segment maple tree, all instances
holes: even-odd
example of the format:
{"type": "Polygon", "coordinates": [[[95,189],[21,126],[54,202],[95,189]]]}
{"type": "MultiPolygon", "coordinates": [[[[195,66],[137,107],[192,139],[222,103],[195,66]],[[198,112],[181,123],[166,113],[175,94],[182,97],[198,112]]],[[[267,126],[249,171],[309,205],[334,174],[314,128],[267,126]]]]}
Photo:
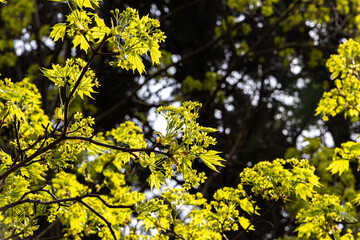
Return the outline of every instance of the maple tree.
{"type": "MultiPolygon", "coordinates": [[[[354,176],[349,164],[358,165],[360,144],[352,141],[343,144],[332,151],[314,140],[304,150],[290,149],[287,154],[288,158],[260,162],[240,173],[238,187],[222,187],[213,194],[213,200],[206,199],[200,192],[194,193],[195,189],[207,179],[206,174],[197,170],[193,165],[196,160],[200,160],[215,173],[225,162],[211,146],[216,145],[216,139],[210,136],[217,129],[201,126],[197,121],[202,104],[192,101],[185,102],[178,106],[163,106],[158,108],[158,114],[163,116],[167,123],[166,134],[154,133],[156,140],[153,144],[146,140],[142,130],[131,121],[124,122],[115,128],[105,132],[99,132],[94,129],[94,118],[86,116],[75,107],[75,103],[94,96],[99,83],[91,65],[96,58],[102,56],[113,56],[110,66],[145,74],[144,58],[150,58],[152,64],[159,64],[161,55],[160,45],[166,38],[159,25],[158,21],[147,16],[140,17],[137,11],[131,8],[112,11],[111,25],[106,25],[104,21],[96,12],[101,0],[54,0],[59,3],[67,3],[70,10],[64,23],[58,23],[52,27],[50,35],[54,42],[70,38],[74,47],[86,53],[85,58],[68,58],[61,64],[54,64],[49,68],[42,68],[41,72],[51,82],[58,93],[59,104],[51,117],[47,116],[42,108],[42,98],[35,84],[28,77],[16,83],[5,77],[0,82],[0,125],[2,141],[0,152],[1,161],[0,170],[0,238],[5,239],[41,238],[43,232],[37,231],[42,225],[61,224],[62,237],[80,239],[91,236],[106,239],[227,239],[230,233],[236,239],[241,239],[248,231],[256,231],[256,225],[274,208],[284,206],[294,217],[298,226],[293,236],[284,236],[284,239],[355,239],[359,237],[356,207],[360,202],[360,195],[351,180],[354,176]],[[148,169],[147,181],[151,189],[161,191],[151,197],[133,188],[126,177],[137,168],[148,169]],[[183,183],[175,187],[166,187],[166,179],[181,177],[183,183]],[[334,183],[343,184],[343,190],[337,193],[329,186],[334,183]],[[257,203],[261,201],[268,201],[272,207],[261,209],[257,203]],[[311,155],[310,160],[301,158],[306,154],[311,155]],[[332,180],[332,175],[339,175],[339,180],[332,180]],[[333,162],[322,164],[332,156],[333,162]]],[[[339,46],[338,52],[326,62],[336,86],[324,95],[315,111],[323,116],[324,121],[342,112],[354,122],[358,121],[359,70],[358,55],[360,42],[350,39],[339,46]]],[[[188,91],[200,88],[196,80],[188,78],[188,91]]],[[[244,2],[228,1],[229,6],[243,10],[244,2]]],[[[260,10],[266,15],[271,15],[272,0],[260,10]]]]}

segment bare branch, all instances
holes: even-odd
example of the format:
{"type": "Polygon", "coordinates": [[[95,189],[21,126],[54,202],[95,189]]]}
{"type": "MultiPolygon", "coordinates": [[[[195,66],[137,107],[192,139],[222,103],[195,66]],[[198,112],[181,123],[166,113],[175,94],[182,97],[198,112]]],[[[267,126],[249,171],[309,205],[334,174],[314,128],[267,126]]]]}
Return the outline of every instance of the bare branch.
{"type": "Polygon", "coordinates": [[[38,191],[41,191],[46,185],[43,186],[36,189],[31,190],[23,194],[21,198],[18,200],[22,200],[29,194],[34,193],[38,191]]]}
{"type": "MultiPolygon", "coordinates": [[[[209,48],[217,43],[225,37],[227,36],[227,32],[224,33],[218,37],[213,39],[208,42],[203,44],[198,48],[186,55],[182,56],[180,60],[176,62],[163,67],[152,74],[148,75],[143,83],[134,88],[129,95],[119,102],[107,110],[103,113],[99,115],[95,118],[97,123],[101,122],[102,121],[109,115],[116,111],[126,104],[126,102],[130,99],[144,86],[152,79],[161,74],[169,69],[169,68],[178,66],[185,61],[192,57],[205,51],[209,48]]],[[[236,30],[242,26],[242,22],[240,22],[229,28],[229,32],[236,30]]]]}
{"type": "MultiPolygon", "coordinates": [[[[106,202],[100,195],[87,193],[81,196],[58,199],[51,193],[49,191],[42,189],[44,186],[37,189],[32,190],[26,193],[17,201],[6,205],[0,208],[0,212],[5,211],[15,206],[26,203],[31,203],[44,205],[61,204],[64,206],[70,207],[62,203],[67,202],[77,202],[83,205],[100,218],[104,221],[112,234],[115,240],[117,240],[117,238],[110,222],[101,214],[93,208],[88,204],[83,201],[83,199],[93,197],[91,198],[96,198],[100,200],[106,207],[111,208],[128,208],[134,211],[134,205],[113,205],[106,202]],[[45,201],[34,199],[24,199],[28,194],[33,193],[38,191],[44,191],[50,194],[55,200],[49,201],[45,201]]],[[[41,237],[45,233],[41,233],[37,238],[41,237]]],[[[45,232],[49,230],[47,228],[45,232]]],[[[7,239],[11,239],[12,236],[7,239]]]]}
{"type": "Polygon", "coordinates": [[[117,238],[113,228],[112,229],[112,224],[102,215],[89,205],[80,199],[78,202],[85,206],[87,208],[91,211],[97,216],[103,220],[106,224],[110,231],[114,239],[117,240],[117,238]]]}
{"type": "Polygon", "coordinates": [[[64,127],[61,136],[57,139],[56,139],[45,147],[43,147],[46,141],[46,136],[45,139],[37,151],[22,161],[12,166],[8,169],[2,174],[0,176],[0,180],[2,180],[0,184],[0,188],[5,184],[5,180],[7,176],[21,167],[25,166],[41,154],[49,150],[64,140],[69,122],[68,116],[69,112],[69,108],[71,100],[75,93],[75,92],[80,84],[82,79],[85,75],[91,63],[102,47],[110,36],[111,35],[105,35],[103,39],[97,48],[93,52],[85,67],[82,70],[72,90],[69,95],[66,99],[65,103],[64,120],[64,127]]]}
{"type": "Polygon", "coordinates": [[[278,206],[279,201],[275,201],[272,206],[263,213],[262,215],[255,219],[252,219],[252,220],[247,228],[242,230],[234,239],[235,240],[240,239],[243,234],[247,231],[248,231],[251,226],[262,219],[264,217],[270,213],[276,206],[278,206]]]}
{"type": "MultiPolygon", "coordinates": [[[[74,136],[66,136],[65,135],[64,140],[81,140],[92,143],[99,146],[105,147],[110,149],[117,150],[124,152],[127,152],[132,154],[136,152],[152,152],[164,155],[170,158],[174,161],[173,156],[171,153],[165,152],[158,150],[155,149],[161,146],[160,145],[159,143],[151,147],[145,148],[130,148],[122,147],[115,145],[113,145],[97,141],[93,139],[93,135],[92,137],[74,136]]],[[[133,156],[137,158],[139,157],[135,155],[134,155],[133,156]]]]}
{"type": "MultiPolygon", "coordinates": [[[[10,203],[1,207],[0,208],[0,212],[5,211],[8,209],[21,204],[28,203],[32,203],[44,205],[61,204],[65,202],[78,202],[85,198],[91,197],[98,198],[106,207],[113,208],[128,208],[134,210],[134,205],[112,205],[107,203],[100,195],[87,193],[83,195],[79,196],[66,198],[58,199],[53,194],[46,190],[42,189],[36,189],[28,192],[24,194],[25,196],[22,196],[18,201],[10,203]],[[36,199],[23,199],[24,197],[29,194],[34,192],[36,191],[44,191],[50,194],[54,199],[55,200],[49,201],[44,201],[36,199]]],[[[68,207],[70,206],[64,205],[62,205],[68,207]]]]}
{"type": "Polygon", "coordinates": [[[155,152],[159,153],[166,154],[165,152],[157,151],[154,149],[159,146],[157,145],[155,145],[151,147],[147,148],[130,148],[122,147],[105,143],[94,140],[93,137],[75,136],[65,136],[63,140],[82,140],[88,142],[111,149],[116,150],[120,150],[120,151],[132,153],[133,152],[155,152]]]}
{"type": "Polygon", "coordinates": [[[18,146],[19,154],[20,155],[21,155],[21,151],[22,151],[20,142],[19,133],[20,121],[17,120],[16,115],[14,121],[15,133],[16,141],[18,146]]]}
{"type": "Polygon", "coordinates": [[[61,199],[58,199],[50,201],[44,201],[36,199],[25,199],[19,200],[3,206],[4,207],[0,207],[0,211],[5,211],[8,209],[21,204],[28,203],[32,203],[44,205],[48,205],[57,204],[65,202],[78,201],[78,199],[81,199],[85,197],[85,195],[81,196],[61,199]]]}
{"type": "MultiPolygon", "coordinates": [[[[49,137],[54,136],[55,130],[56,132],[58,125],[59,127],[59,121],[55,126],[53,130],[50,134],[48,134],[48,130],[47,130],[49,125],[43,128],[45,128],[45,135],[41,136],[39,136],[35,142],[27,147],[28,148],[26,148],[21,151],[25,152],[29,150],[34,148],[41,140],[45,139],[45,142],[49,137]]],[[[43,142],[42,146],[44,144],[43,142]]]]}
{"type": "Polygon", "coordinates": [[[100,200],[106,207],[111,208],[129,208],[133,210],[135,210],[134,205],[128,205],[130,206],[124,205],[112,205],[106,202],[100,195],[96,194],[88,194],[89,197],[94,197],[100,200]]]}

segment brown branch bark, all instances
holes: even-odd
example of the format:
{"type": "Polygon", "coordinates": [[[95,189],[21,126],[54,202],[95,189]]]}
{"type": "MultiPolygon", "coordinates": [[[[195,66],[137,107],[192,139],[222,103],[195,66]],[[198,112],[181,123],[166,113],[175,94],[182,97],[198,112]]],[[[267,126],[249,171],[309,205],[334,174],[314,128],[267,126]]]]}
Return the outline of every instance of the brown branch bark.
{"type": "MultiPolygon", "coordinates": [[[[23,197],[29,194],[24,194],[24,195],[21,199],[15,202],[6,205],[2,207],[0,207],[0,212],[6,211],[7,210],[15,206],[26,203],[31,203],[44,205],[61,204],[67,202],[77,202],[83,205],[96,215],[98,217],[104,221],[112,234],[113,238],[117,240],[117,238],[111,223],[101,214],[93,208],[88,204],[83,201],[83,199],[90,198],[96,198],[100,200],[106,207],[111,208],[128,208],[132,210],[135,210],[134,205],[113,205],[106,202],[100,195],[96,194],[94,194],[86,193],[86,194],[79,196],[60,199],[56,199],[51,201],[44,201],[36,199],[23,199],[23,197]]],[[[53,223],[46,229],[36,237],[36,239],[40,239],[53,225],[55,223],[53,223]]],[[[36,191],[42,189],[38,189],[34,190],[28,193],[36,191]]]]}
{"type": "Polygon", "coordinates": [[[19,168],[24,166],[35,158],[42,154],[51,149],[64,140],[64,137],[62,136],[52,142],[45,147],[41,148],[40,148],[34,153],[27,158],[20,162],[12,166],[8,169],[2,174],[0,176],[0,180],[4,180],[8,175],[14,172],[19,169],[19,168]]]}
{"type": "Polygon", "coordinates": [[[117,240],[117,238],[113,228],[112,229],[112,224],[101,214],[89,205],[86,203],[85,203],[81,198],[78,202],[83,205],[87,208],[97,216],[103,220],[106,224],[110,231],[114,239],[117,240]]]}
{"type": "Polygon", "coordinates": [[[248,231],[248,230],[251,226],[252,225],[259,221],[264,217],[270,213],[278,204],[278,202],[274,202],[272,206],[268,209],[267,209],[265,213],[262,214],[262,215],[255,219],[252,219],[252,220],[247,228],[242,230],[234,239],[235,240],[240,239],[245,232],[248,231]]]}
{"type": "Polygon", "coordinates": [[[134,210],[134,205],[113,205],[109,204],[103,199],[102,199],[100,195],[96,194],[93,194],[87,193],[80,196],[65,198],[52,200],[50,201],[44,201],[36,199],[21,199],[19,200],[0,207],[0,212],[5,211],[15,206],[26,203],[33,203],[37,204],[46,205],[58,204],[68,202],[78,202],[86,198],[96,198],[100,200],[106,207],[113,208],[128,208],[134,210]]]}

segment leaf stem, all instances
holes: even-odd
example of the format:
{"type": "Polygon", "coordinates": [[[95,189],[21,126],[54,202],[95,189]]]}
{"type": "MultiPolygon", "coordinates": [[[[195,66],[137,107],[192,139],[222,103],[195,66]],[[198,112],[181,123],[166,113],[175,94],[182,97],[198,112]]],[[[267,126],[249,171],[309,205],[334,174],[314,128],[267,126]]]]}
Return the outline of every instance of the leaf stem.
{"type": "Polygon", "coordinates": [[[70,103],[75,93],[87,71],[94,58],[99,54],[100,50],[103,46],[105,43],[111,36],[106,34],[103,39],[100,43],[98,47],[94,50],[93,51],[91,56],[84,68],[82,70],[70,93],[67,97],[65,102],[64,111],[64,126],[63,130],[62,135],[66,135],[67,128],[69,124],[68,118],[70,103]]]}

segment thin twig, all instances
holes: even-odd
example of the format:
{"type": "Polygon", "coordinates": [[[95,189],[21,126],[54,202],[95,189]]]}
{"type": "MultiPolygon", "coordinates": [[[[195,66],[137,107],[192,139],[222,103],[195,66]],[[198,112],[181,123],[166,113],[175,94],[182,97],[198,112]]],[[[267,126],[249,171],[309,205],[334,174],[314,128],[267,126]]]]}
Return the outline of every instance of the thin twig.
{"type": "Polygon", "coordinates": [[[103,220],[106,224],[110,231],[114,239],[117,240],[117,238],[113,228],[112,229],[112,224],[101,214],[89,205],[86,203],[81,199],[77,201],[79,202],[79,203],[83,205],[91,211],[97,216],[103,220]]]}
{"type": "Polygon", "coordinates": [[[43,189],[46,185],[43,186],[36,189],[31,190],[25,193],[21,196],[19,200],[23,200],[28,194],[34,193],[43,189]]]}
{"type": "MultiPolygon", "coordinates": [[[[103,202],[105,206],[109,207],[110,208],[128,208],[133,210],[134,209],[134,205],[113,205],[106,203],[106,201],[99,196],[101,195],[87,193],[80,196],[72,197],[67,198],[57,199],[53,194],[46,190],[40,190],[46,192],[50,194],[54,199],[55,200],[48,201],[44,201],[37,199],[21,199],[15,202],[10,203],[1,207],[0,208],[0,212],[5,211],[8,209],[21,204],[28,203],[32,203],[44,205],[61,204],[65,202],[78,202],[84,198],[93,197],[97,198],[103,202]]],[[[70,206],[64,205],[68,208],[70,206]]],[[[26,195],[30,193],[31,191],[26,194],[26,195]]],[[[34,191],[36,190],[31,190],[34,191]]]]}
{"type": "MultiPolygon", "coordinates": [[[[203,44],[198,48],[186,55],[182,56],[180,60],[164,67],[147,76],[144,82],[133,89],[129,95],[113,106],[104,112],[99,115],[95,118],[96,122],[98,123],[102,121],[109,115],[110,115],[119,109],[130,99],[144,86],[152,79],[161,74],[169,69],[169,68],[178,66],[190,58],[205,51],[212,46],[217,43],[225,37],[227,36],[227,32],[226,32],[221,35],[220,36],[215,38],[204,44],[203,44]]],[[[242,26],[242,22],[239,22],[229,29],[228,31],[232,31],[236,30],[242,26]]]]}
{"type": "Polygon", "coordinates": [[[131,153],[138,152],[152,152],[165,155],[169,157],[172,157],[172,154],[158,150],[155,149],[161,146],[159,145],[161,144],[155,144],[154,146],[146,148],[132,148],[122,147],[115,145],[105,143],[94,140],[93,137],[75,136],[65,136],[63,140],[63,141],[68,140],[82,140],[100,146],[115,150],[119,150],[119,151],[131,153]]]}
{"type": "Polygon", "coordinates": [[[88,194],[89,197],[93,197],[99,199],[106,207],[111,208],[129,208],[133,210],[135,210],[134,205],[129,205],[131,206],[125,205],[113,205],[106,202],[100,195],[96,194],[88,194]]]}
{"type": "Polygon", "coordinates": [[[100,43],[98,47],[93,51],[91,56],[84,68],[82,70],[77,80],[74,85],[74,86],[69,95],[69,96],[66,97],[64,108],[64,124],[63,135],[66,135],[67,128],[69,124],[69,120],[68,118],[70,102],[71,102],[74,95],[81,82],[82,79],[85,75],[93,60],[98,54],[100,50],[108,39],[111,38],[109,37],[111,36],[106,34],[103,39],[100,43]]]}
{"type": "Polygon", "coordinates": [[[13,238],[18,236],[24,233],[23,232],[23,231],[19,233],[15,234],[16,233],[16,229],[14,229],[12,234],[8,237],[2,240],[6,240],[13,239],[13,238]]]}
{"type": "Polygon", "coordinates": [[[59,219],[57,219],[49,225],[41,232],[33,239],[37,240],[41,240],[40,239],[44,240],[45,238],[42,237],[52,228],[57,224],[59,223],[59,219]]]}
{"type": "Polygon", "coordinates": [[[242,230],[234,239],[235,240],[240,239],[241,236],[254,224],[259,221],[264,217],[270,213],[278,204],[278,201],[275,201],[273,205],[268,209],[267,210],[267,211],[257,218],[252,220],[247,228],[242,230]]]}
{"type": "Polygon", "coordinates": [[[94,51],[94,49],[92,45],[89,41],[87,37],[86,36],[86,32],[81,32],[81,33],[90,47],[93,53],[94,51]]]}
{"type": "MultiPolygon", "coordinates": [[[[46,146],[42,148],[42,147],[40,148],[34,153],[22,161],[12,166],[3,173],[0,176],[0,180],[2,180],[6,178],[9,175],[33,160],[35,158],[51,149],[58,144],[64,140],[64,137],[62,136],[57,139],[56,139],[52,142],[46,146]]],[[[44,144],[45,140],[42,144],[43,146],[44,144]]]]}
{"type": "Polygon", "coordinates": [[[14,118],[14,123],[15,131],[16,141],[18,146],[19,154],[20,155],[22,151],[20,141],[19,133],[20,121],[17,120],[16,115],[14,118]]]}
{"type": "Polygon", "coordinates": [[[7,169],[4,173],[0,175],[0,180],[2,180],[0,184],[0,188],[3,186],[8,175],[12,173],[18,169],[24,166],[43,153],[51,149],[61,142],[65,139],[67,129],[69,122],[68,116],[70,103],[77,89],[80,84],[82,79],[85,75],[91,63],[97,54],[110,36],[111,35],[105,35],[103,39],[99,45],[94,51],[92,55],[86,65],[82,70],[72,90],[69,95],[66,99],[65,103],[64,118],[64,127],[61,136],[57,139],[56,139],[45,147],[44,146],[47,139],[45,139],[37,151],[30,156],[16,164],[7,169]]]}
{"type": "Polygon", "coordinates": [[[22,150],[25,152],[29,150],[34,148],[42,139],[46,139],[46,141],[49,137],[54,136],[56,129],[57,131],[57,127],[58,127],[60,122],[57,122],[53,130],[49,135],[47,131],[48,127],[48,125],[45,129],[45,134],[41,136],[39,136],[37,140],[32,144],[26,148],[22,150]]]}

